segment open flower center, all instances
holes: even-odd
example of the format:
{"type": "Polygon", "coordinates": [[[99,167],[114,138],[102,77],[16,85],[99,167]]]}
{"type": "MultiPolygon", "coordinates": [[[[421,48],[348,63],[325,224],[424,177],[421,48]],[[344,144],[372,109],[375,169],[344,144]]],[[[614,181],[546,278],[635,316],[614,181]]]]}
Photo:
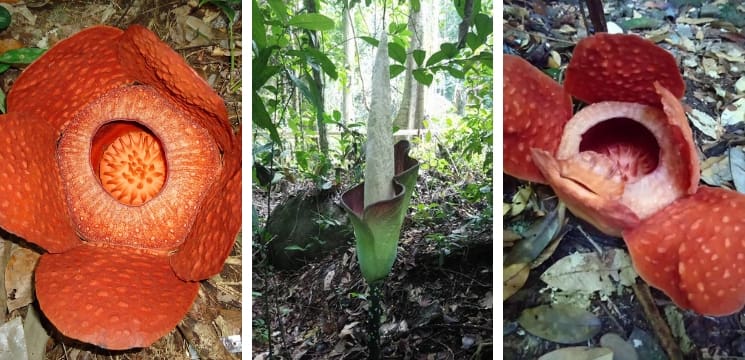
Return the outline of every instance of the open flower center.
{"type": "Polygon", "coordinates": [[[129,122],[116,122],[104,126],[97,134],[93,144],[92,165],[97,166],[99,179],[104,189],[113,197],[123,204],[135,206],[143,204],[155,197],[160,191],[166,179],[166,162],[160,143],[149,130],[137,124],[129,122]]]}
{"type": "Polygon", "coordinates": [[[579,152],[593,151],[608,157],[614,165],[616,172],[620,174],[624,182],[632,182],[641,177],[648,174],[657,168],[659,160],[660,147],[652,133],[644,126],[636,121],[625,118],[613,118],[596,125],[583,134],[579,152]]]}

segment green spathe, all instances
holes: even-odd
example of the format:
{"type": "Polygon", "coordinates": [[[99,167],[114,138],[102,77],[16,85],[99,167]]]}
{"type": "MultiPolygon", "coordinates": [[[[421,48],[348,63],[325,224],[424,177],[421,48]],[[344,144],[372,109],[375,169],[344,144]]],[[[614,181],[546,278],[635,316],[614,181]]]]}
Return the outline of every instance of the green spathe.
{"type": "Polygon", "coordinates": [[[400,231],[417,179],[419,164],[416,160],[408,156],[410,145],[408,141],[403,140],[394,145],[394,163],[395,173],[392,182],[395,192],[393,197],[387,200],[379,201],[364,207],[364,183],[360,184],[349,190],[342,195],[342,205],[349,214],[353,225],[356,239],[357,256],[363,276],[371,284],[384,279],[390,271],[395,260],[400,231]]]}

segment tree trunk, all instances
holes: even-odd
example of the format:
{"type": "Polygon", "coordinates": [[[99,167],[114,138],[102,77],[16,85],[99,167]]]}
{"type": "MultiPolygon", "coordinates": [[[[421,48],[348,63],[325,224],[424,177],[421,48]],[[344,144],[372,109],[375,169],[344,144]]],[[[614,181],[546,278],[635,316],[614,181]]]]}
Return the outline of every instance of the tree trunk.
{"type": "Polygon", "coordinates": [[[352,44],[353,39],[352,30],[352,23],[351,14],[348,7],[346,5],[342,12],[342,19],[344,46],[344,62],[345,74],[344,81],[342,84],[342,110],[341,123],[345,125],[349,124],[353,119],[354,115],[353,112],[354,110],[351,95],[351,90],[354,76],[352,66],[354,55],[352,44]]]}
{"type": "MultiPolygon", "coordinates": [[[[413,79],[413,73],[415,62],[412,55],[414,50],[420,50],[423,48],[422,44],[423,35],[421,23],[421,7],[419,12],[411,9],[408,24],[408,28],[412,32],[409,51],[407,56],[404,84],[404,89],[401,103],[396,117],[394,121],[394,125],[401,130],[406,129],[418,128],[416,124],[421,124],[421,120],[417,121],[417,111],[423,112],[423,104],[421,109],[418,108],[422,105],[418,103],[423,86],[413,79]]],[[[408,136],[396,136],[394,142],[410,137],[408,136]]],[[[423,101],[423,93],[422,91],[421,98],[423,101]]]]}
{"type": "MultiPolygon", "coordinates": [[[[316,88],[318,96],[318,104],[316,104],[316,121],[318,133],[318,144],[320,152],[324,154],[328,154],[328,142],[326,128],[323,118],[324,110],[323,79],[321,71],[316,67],[312,67],[312,82],[309,82],[309,86],[313,86],[316,88]]],[[[308,30],[309,42],[308,46],[320,51],[320,43],[317,31],[312,31],[308,30]]],[[[315,0],[305,0],[304,2],[308,13],[317,13],[315,0]]],[[[325,174],[316,174],[320,176],[325,174]]]]}

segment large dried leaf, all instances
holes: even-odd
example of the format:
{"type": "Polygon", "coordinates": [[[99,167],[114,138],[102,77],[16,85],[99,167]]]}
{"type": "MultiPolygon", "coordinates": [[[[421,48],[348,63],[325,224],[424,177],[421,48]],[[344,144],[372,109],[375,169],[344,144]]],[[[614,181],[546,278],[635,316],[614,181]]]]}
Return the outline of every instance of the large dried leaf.
{"type": "Polygon", "coordinates": [[[734,147],[729,149],[729,161],[730,169],[734,185],[737,191],[741,193],[745,193],[745,154],[742,147],[734,147]]]}
{"type": "Polygon", "coordinates": [[[518,320],[519,324],[527,331],[536,336],[555,342],[565,344],[573,344],[585,341],[596,335],[601,329],[602,325],[600,319],[593,314],[581,308],[566,304],[556,304],[552,305],[544,305],[524,310],[518,320]]]}
{"type": "Polygon", "coordinates": [[[565,291],[575,291],[589,293],[600,291],[605,294],[611,294],[617,287],[617,283],[627,286],[632,285],[636,277],[629,255],[621,249],[611,249],[600,256],[596,253],[575,253],[567,256],[557,261],[541,275],[541,280],[553,287],[565,291]]]}
{"type": "Polygon", "coordinates": [[[510,206],[510,216],[516,216],[523,212],[527,207],[529,203],[530,198],[533,194],[533,188],[529,186],[520,187],[518,191],[514,194],[510,206]]]}
{"type": "Polygon", "coordinates": [[[513,295],[524,286],[529,276],[530,268],[527,263],[520,263],[511,265],[504,267],[503,300],[506,300],[513,295]]]}
{"type": "Polygon", "coordinates": [[[718,187],[728,182],[733,180],[729,162],[728,155],[726,155],[711,157],[703,161],[701,165],[701,180],[709,185],[718,187]]]}
{"type": "Polygon", "coordinates": [[[745,121],[745,98],[741,98],[733,103],[725,107],[722,113],[720,122],[723,127],[734,125],[745,121]]]}
{"type": "Polygon", "coordinates": [[[613,360],[638,360],[639,358],[637,354],[634,346],[629,342],[624,340],[620,335],[613,333],[606,333],[601,337],[600,342],[600,346],[613,350],[613,360]]]}
{"type": "Polygon", "coordinates": [[[32,250],[18,246],[14,246],[11,252],[11,256],[5,269],[5,286],[8,298],[7,305],[9,312],[29,304],[33,301],[33,272],[40,255],[32,250]]]}
{"type": "Polygon", "coordinates": [[[4,324],[0,325],[0,359],[28,360],[27,350],[22,321],[20,317],[16,317],[4,324]]]}
{"type": "Polygon", "coordinates": [[[687,113],[689,119],[694,126],[696,128],[704,134],[711,138],[715,140],[719,138],[718,133],[719,126],[718,121],[711,116],[702,111],[694,109],[687,113]]]}
{"type": "Polygon", "coordinates": [[[537,221],[524,233],[524,239],[516,243],[506,258],[504,264],[507,266],[514,264],[531,262],[537,258],[551,241],[562,233],[562,229],[566,223],[565,212],[565,206],[562,202],[557,207],[541,220],[537,221]]]}
{"type": "Polygon", "coordinates": [[[49,335],[42,324],[38,314],[34,307],[30,305],[23,326],[28,354],[28,360],[43,360],[45,357],[46,344],[50,336],[49,335]]]}
{"type": "Polygon", "coordinates": [[[581,346],[577,347],[572,347],[562,348],[543,355],[537,360],[614,360],[614,354],[610,349],[601,347],[599,348],[593,348],[581,346]]]}

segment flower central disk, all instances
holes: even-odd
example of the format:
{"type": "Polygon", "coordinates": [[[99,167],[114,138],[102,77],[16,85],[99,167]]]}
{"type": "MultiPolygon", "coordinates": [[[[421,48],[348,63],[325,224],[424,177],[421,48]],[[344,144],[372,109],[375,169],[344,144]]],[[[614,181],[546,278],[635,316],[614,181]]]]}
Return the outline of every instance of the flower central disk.
{"type": "Polygon", "coordinates": [[[151,135],[143,131],[133,131],[120,136],[104,150],[100,165],[100,172],[99,177],[104,189],[121,203],[134,206],[143,204],[157,195],[165,182],[166,170],[164,158],[159,144],[151,135]]]}

